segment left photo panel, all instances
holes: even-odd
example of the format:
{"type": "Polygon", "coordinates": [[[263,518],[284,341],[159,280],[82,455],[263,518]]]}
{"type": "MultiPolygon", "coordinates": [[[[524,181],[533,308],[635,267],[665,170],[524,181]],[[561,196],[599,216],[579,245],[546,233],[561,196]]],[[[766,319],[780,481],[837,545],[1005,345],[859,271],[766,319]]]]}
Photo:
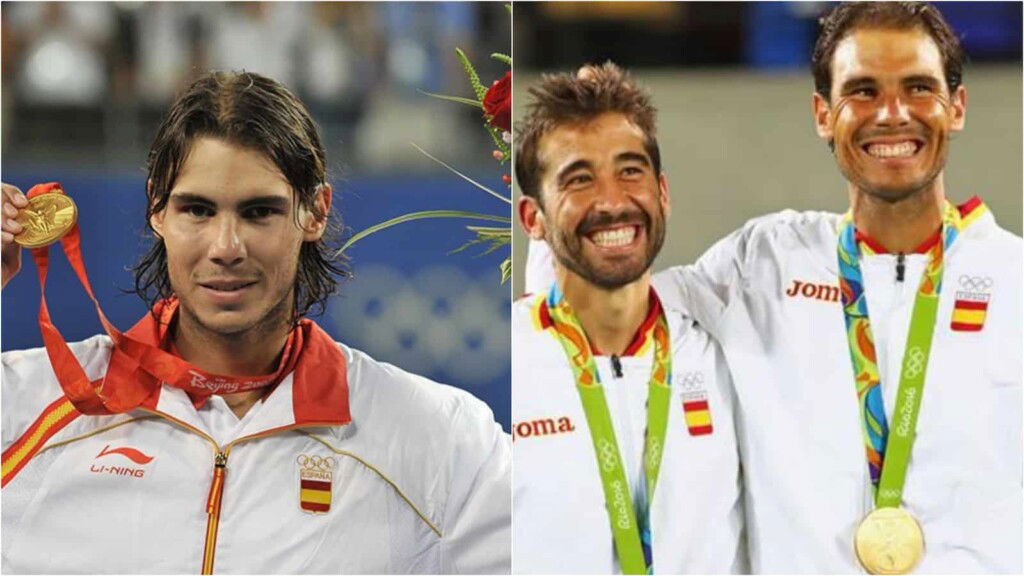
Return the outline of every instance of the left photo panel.
{"type": "Polygon", "coordinates": [[[511,573],[510,309],[511,305],[511,6],[499,2],[191,3],[40,2],[4,5],[2,91],[2,380],[0,384],[2,463],[0,570],[7,573],[511,573]]]}

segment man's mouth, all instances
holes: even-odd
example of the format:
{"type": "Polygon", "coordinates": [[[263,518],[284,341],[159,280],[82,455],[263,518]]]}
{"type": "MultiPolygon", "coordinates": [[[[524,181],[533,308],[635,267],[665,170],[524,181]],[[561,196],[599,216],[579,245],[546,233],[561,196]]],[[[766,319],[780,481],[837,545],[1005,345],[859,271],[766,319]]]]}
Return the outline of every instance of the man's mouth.
{"type": "Polygon", "coordinates": [[[255,281],[249,280],[219,280],[217,281],[211,281],[200,283],[201,286],[208,289],[219,292],[233,292],[243,289],[256,283],[255,281]]]}
{"type": "Polygon", "coordinates": [[[875,158],[883,159],[892,158],[906,158],[911,157],[917,153],[923,146],[923,142],[915,140],[907,140],[896,142],[876,142],[863,145],[862,148],[867,154],[875,158]]]}
{"type": "Polygon", "coordinates": [[[629,245],[633,242],[639,231],[639,225],[629,225],[609,229],[605,229],[594,231],[587,235],[590,240],[596,245],[603,248],[611,248],[629,245]]]}

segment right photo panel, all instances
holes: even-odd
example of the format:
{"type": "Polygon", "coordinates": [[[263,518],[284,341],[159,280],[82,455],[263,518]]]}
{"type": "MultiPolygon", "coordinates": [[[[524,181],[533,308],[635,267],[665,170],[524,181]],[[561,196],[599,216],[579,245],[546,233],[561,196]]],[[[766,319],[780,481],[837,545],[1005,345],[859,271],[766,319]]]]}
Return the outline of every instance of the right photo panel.
{"type": "Polygon", "coordinates": [[[750,573],[854,574],[1021,573],[1024,569],[1024,437],[1022,431],[1024,248],[1022,241],[1022,4],[1014,2],[532,2],[515,4],[513,20],[514,219],[512,284],[513,572],[613,574],[750,573]]]}

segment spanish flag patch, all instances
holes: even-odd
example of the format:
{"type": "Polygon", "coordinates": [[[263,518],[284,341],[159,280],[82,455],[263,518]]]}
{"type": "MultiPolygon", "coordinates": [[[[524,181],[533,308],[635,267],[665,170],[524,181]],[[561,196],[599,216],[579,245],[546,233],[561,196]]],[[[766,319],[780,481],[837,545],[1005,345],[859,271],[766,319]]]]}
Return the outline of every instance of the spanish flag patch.
{"type": "Polygon", "coordinates": [[[982,330],[987,313],[988,302],[979,300],[968,300],[959,298],[955,300],[952,316],[951,329],[955,331],[963,331],[974,332],[982,330]]]}
{"type": "Polygon", "coordinates": [[[683,401],[683,407],[685,419],[688,430],[691,436],[707,435],[713,433],[713,427],[709,405],[707,400],[698,400],[696,401],[683,401]]]}

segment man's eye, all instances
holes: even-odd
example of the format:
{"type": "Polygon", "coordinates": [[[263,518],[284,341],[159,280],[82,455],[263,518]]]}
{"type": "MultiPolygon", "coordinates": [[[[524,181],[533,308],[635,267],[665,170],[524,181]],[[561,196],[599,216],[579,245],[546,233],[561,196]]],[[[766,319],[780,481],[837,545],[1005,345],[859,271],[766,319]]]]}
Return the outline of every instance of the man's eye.
{"type": "Polygon", "coordinates": [[[625,176],[630,177],[634,177],[643,175],[644,171],[641,167],[635,166],[628,166],[623,168],[622,173],[625,176]]]}
{"type": "Polygon", "coordinates": [[[245,212],[245,217],[252,219],[266,219],[278,211],[273,208],[264,206],[249,207],[245,212]]]}
{"type": "Polygon", "coordinates": [[[590,175],[586,174],[579,174],[570,177],[566,181],[566,187],[577,187],[585,185],[591,181],[590,175]]]}
{"type": "Polygon", "coordinates": [[[874,89],[865,87],[856,89],[851,92],[851,96],[862,98],[873,98],[876,93],[874,89]]]}
{"type": "Polygon", "coordinates": [[[924,84],[915,84],[910,86],[909,90],[911,94],[924,94],[931,93],[932,89],[930,85],[924,84]]]}
{"type": "Polygon", "coordinates": [[[203,218],[211,216],[214,212],[207,206],[195,204],[191,205],[184,206],[184,211],[191,216],[198,218],[203,218]]]}

